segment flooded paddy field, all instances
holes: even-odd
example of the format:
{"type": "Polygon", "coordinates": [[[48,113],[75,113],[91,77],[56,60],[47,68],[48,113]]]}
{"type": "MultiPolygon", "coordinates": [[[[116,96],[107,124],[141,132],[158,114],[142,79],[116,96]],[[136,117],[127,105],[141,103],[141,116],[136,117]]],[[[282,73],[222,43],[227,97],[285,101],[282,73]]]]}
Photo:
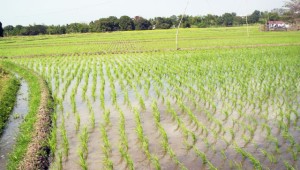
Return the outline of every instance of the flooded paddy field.
{"type": "Polygon", "coordinates": [[[283,169],[291,167],[299,168],[300,140],[300,90],[299,49],[295,47],[269,47],[253,49],[230,49],[215,52],[214,50],[199,51],[161,52],[156,53],[76,56],[29,58],[11,59],[13,62],[32,69],[44,77],[51,89],[56,104],[56,108],[53,118],[53,124],[51,148],[53,152],[51,169],[76,169],[132,169],[268,169],[283,169]]]}

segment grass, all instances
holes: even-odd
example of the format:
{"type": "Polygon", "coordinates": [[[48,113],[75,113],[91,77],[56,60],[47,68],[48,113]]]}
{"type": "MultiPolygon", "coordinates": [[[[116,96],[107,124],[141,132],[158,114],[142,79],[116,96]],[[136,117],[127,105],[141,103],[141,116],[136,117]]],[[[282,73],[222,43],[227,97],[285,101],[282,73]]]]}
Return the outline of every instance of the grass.
{"type": "Polygon", "coordinates": [[[2,68],[1,67],[1,61],[0,63],[0,108],[0,118],[1,116],[0,123],[0,136],[1,136],[5,127],[7,121],[14,107],[15,101],[16,101],[16,97],[19,87],[20,83],[19,82],[13,75],[2,68]]]}
{"type": "MultiPolygon", "coordinates": [[[[7,169],[17,169],[20,163],[23,159],[28,147],[29,143],[32,142],[34,125],[37,119],[37,115],[39,110],[41,98],[42,88],[40,83],[40,79],[30,71],[26,69],[19,67],[14,64],[7,62],[2,62],[2,66],[16,73],[27,81],[29,86],[29,111],[24,120],[21,124],[19,128],[20,129],[19,133],[16,138],[16,142],[15,146],[12,151],[9,155],[9,159],[7,165],[7,169]]],[[[51,103],[50,99],[47,104],[51,104],[51,103]]],[[[46,140],[44,144],[46,147],[46,140]]],[[[48,105],[48,107],[53,107],[49,105],[48,105]]]]}
{"type": "MultiPolygon", "coordinates": [[[[71,35],[51,36],[45,35],[34,37],[10,37],[4,38],[4,41],[0,41],[0,56],[10,56],[43,55],[66,53],[82,53],[103,52],[115,53],[119,51],[122,52],[128,52],[144,50],[175,50],[175,38],[176,30],[173,29],[169,30],[142,31],[126,32],[115,32],[108,34],[102,33],[80,34],[75,36],[71,35]],[[120,42],[120,39],[127,42],[127,44],[116,51],[116,48],[110,48],[112,44],[120,42]],[[6,43],[4,42],[14,41],[14,43],[6,43]],[[99,50],[99,44],[101,44],[101,48],[99,50]],[[160,42],[159,46],[156,42],[160,42]],[[101,38],[99,41],[99,35],[101,38]]],[[[252,26],[250,29],[250,37],[248,38],[246,34],[246,27],[224,28],[209,28],[197,29],[199,28],[184,29],[180,30],[179,41],[179,48],[197,48],[201,47],[210,48],[215,48],[219,46],[241,46],[246,45],[269,44],[299,43],[299,34],[296,32],[260,32],[258,28],[260,26],[252,26]]]]}

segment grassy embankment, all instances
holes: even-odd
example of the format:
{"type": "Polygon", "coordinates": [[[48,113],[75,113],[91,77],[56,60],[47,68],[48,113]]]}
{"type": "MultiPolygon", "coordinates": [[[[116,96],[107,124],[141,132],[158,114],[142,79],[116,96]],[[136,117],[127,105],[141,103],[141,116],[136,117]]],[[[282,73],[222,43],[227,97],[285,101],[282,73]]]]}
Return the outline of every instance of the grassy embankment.
{"type": "Polygon", "coordinates": [[[12,110],[13,110],[16,99],[16,95],[19,88],[19,81],[11,74],[8,71],[1,68],[1,63],[0,65],[0,118],[1,116],[0,123],[0,136],[1,136],[3,132],[7,121],[12,110]]]}
{"type": "Polygon", "coordinates": [[[42,78],[35,73],[29,70],[8,62],[2,62],[2,67],[8,70],[11,70],[16,73],[22,77],[28,82],[29,88],[29,112],[20,126],[20,131],[17,137],[15,146],[13,150],[10,154],[8,163],[6,168],[10,170],[11,169],[43,169],[48,167],[49,163],[48,161],[49,149],[47,141],[51,126],[51,114],[52,102],[49,91],[46,84],[42,78]]]}

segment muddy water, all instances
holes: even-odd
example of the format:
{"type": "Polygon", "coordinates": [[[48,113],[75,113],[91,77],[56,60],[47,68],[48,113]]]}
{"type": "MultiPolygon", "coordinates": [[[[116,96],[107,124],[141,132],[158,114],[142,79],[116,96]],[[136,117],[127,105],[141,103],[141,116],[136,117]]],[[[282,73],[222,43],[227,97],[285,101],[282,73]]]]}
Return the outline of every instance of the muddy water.
{"type": "MultiPolygon", "coordinates": [[[[135,169],[154,169],[152,164],[145,155],[138,140],[135,128],[136,124],[133,110],[124,103],[124,91],[128,92],[128,97],[131,103],[132,107],[140,108],[139,99],[139,94],[143,98],[147,109],[141,112],[141,120],[145,135],[149,140],[149,149],[151,153],[159,158],[159,162],[163,169],[179,169],[169,157],[162,152],[161,137],[155,126],[151,105],[153,98],[158,100],[158,106],[161,113],[161,123],[168,136],[170,146],[174,151],[178,159],[183,165],[189,169],[208,169],[208,165],[203,165],[202,160],[196,154],[194,150],[188,151],[184,143],[182,132],[177,129],[177,123],[171,120],[171,116],[167,113],[165,100],[170,100],[172,107],[176,112],[188,130],[194,132],[198,140],[194,145],[206,155],[208,160],[216,167],[222,169],[237,169],[240,163],[243,169],[253,169],[253,165],[249,160],[242,157],[234,148],[233,142],[255,157],[266,167],[273,169],[284,169],[283,160],[292,160],[291,154],[288,152],[290,144],[282,138],[282,134],[278,133],[278,128],[276,118],[278,108],[269,106],[270,117],[267,120],[263,119],[260,111],[250,103],[246,101],[243,107],[239,106],[231,111],[228,120],[223,112],[229,109],[228,105],[233,105],[231,100],[222,98],[221,88],[217,90],[216,96],[211,99],[217,104],[216,113],[213,112],[213,108],[201,99],[201,96],[194,96],[198,102],[196,107],[186,94],[190,93],[187,87],[182,87],[183,93],[170,85],[166,78],[162,78],[163,87],[159,87],[160,97],[158,98],[154,87],[155,81],[150,83],[149,96],[145,96],[145,89],[143,85],[147,77],[151,78],[152,74],[147,74],[143,76],[134,74],[135,70],[133,70],[132,82],[126,80],[122,74],[117,77],[112,68],[115,67],[113,63],[105,62],[102,67],[97,70],[95,98],[92,97],[93,79],[94,70],[89,74],[87,89],[84,99],[82,94],[85,83],[85,77],[81,79],[75,98],[77,111],[80,118],[80,127],[78,132],[75,131],[76,117],[72,111],[70,97],[71,92],[76,82],[73,81],[68,89],[63,102],[64,111],[58,113],[58,125],[60,128],[61,122],[61,118],[65,116],[65,126],[70,147],[68,158],[63,158],[62,169],[81,169],[79,162],[78,150],[80,147],[80,134],[83,127],[87,126],[89,133],[87,165],[89,169],[104,169],[103,161],[104,155],[102,147],[103,143],[100,131],[100,124],[103,123],[103,111],[100,100],[101,83],[100,72],[103,73],[105,82],[104,91],[104,101],[106,109],[110,110],[110,120],[111,124],[106,128],[108,137],[111,144],[112,150],[109,156],[113,163],[114,169],[126,169],[126,162],[122,160],[118,149],[120,141],[119,129],[120,121],[119,114],[112,102],[111,86],[106,67],[110,67],[117,98],[118,105],[124,113],[125,119],[125,129],[128,140],[128,153],[134,163],[135,169]],[[200,129],[196,129],[194,124],[186,113],[184,113],[175,100],[174,96],[168,94],[168,90],[176,93],[181,97],[185,104],[193,113],[196,117],[211,133],[204,135],[200,129]],[[266,139],[266,130],[263,130],[261,124],[265,122],[272,128],[272,135],[278,139],[280,144],[280,153],[274,152],[274,142],[270,141],[266,139]],[[247,128],[243,128],[242,125],[254,126],[251,119],[249,119],[249,115],[253,115],[258,124],[250,143],[247,145],[242,136],[250,137],[250,132],[247,128]],[[264,149],[275,156],[279,159],[278,163],[273,164],[261,153],[260,149],[264,149]],[[215,119],[221,122],[224,130],[216,135],[213,132],[218,132],[218,125],[210,120],[205,111],[209,112],[215,119]],[[88,106],[90,104],[95,115],[95,129],[91,128],[90,123],[90,112],[88,106]],[[125,91],[122,90],[119,78],[124,79],[125,91]],[[235,137],[231,140],[230,127],[235,131],[235,137]],[[242,108],[243,116],[239,118],[238,108],[242,108]],[[233,123],[237,119],[239,123],[233,123]],[[134,86],[130,86],[131,82],[134,86]]],[[[292,127],[299,127],[299,120],[297,124],[288,129],[298,143],[299,130],[292,127]]],[[[61,94],[66,76],[66,71],[64,75],[59,77],[59,86],[57,89],[57,94],[61,94]]],[[[87,71],[95,61],[89,61],[87,65],[82,68],[87,71]]],[[[59,134],[58,141],[58,148],[60,148],[62,141],[59,134]]],[[[299,162],[291,162],[292,165],[299,165],[299,162]]],[[[299,106],[297,110],[299,114],[299,106]]]]}
{"type": "Polygon", "coordinates": [[[19,91],[17,95],[16,103],[12,112],[4,132],[0,140],[0,167],[5,167],[8,159],[9,154],[12,150],[14,143],[15,145],[15,140],[17,135],[19,131],[19,126],[28,112],[28,85],[26,81],[22,80],[21,81],[21,85],[19,91]]]}

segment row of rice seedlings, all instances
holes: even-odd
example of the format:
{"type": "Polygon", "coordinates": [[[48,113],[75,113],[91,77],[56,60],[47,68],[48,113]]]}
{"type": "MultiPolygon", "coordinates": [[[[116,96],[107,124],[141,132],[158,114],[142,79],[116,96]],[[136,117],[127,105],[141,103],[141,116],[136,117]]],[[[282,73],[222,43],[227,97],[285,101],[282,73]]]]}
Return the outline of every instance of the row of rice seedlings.
{"type": "MultiPolygon", "coordinates": [[[[212,117],[209,119],[212,120],[214,122],[219,125],[219,131],[220,131],[224,132],[224,128],[222,126],[221,122],[216,119],[212,117]]],[[[256,130],[252,130],[254,129],[250,126],[243,124],[244,128],[246,126],[249,131],[251,132],[251,136],[253,136],[255,131],[256,130]]],[[[246,142],[245,146],[246,145],[250,142],[249,137],[248,139],[245,135],[241,135],[243,136],[243,139],[245,139],[245,144],[246,142]]],[[[234,134],[233,130],[229,131],[233,133],[231,133],[232,135],[232,140],[234,140],[234,136],[235,132],[234,134]]],[[[229,142],[227,142],[225,143],[229,144],[229,142]]],[[[215,136],[217,136],[216,134],[215,136]]]]}
{"type": "Polygon", "coordinates": [[[196,129],[199,129],[200,127],[201,133],[203,133],[208,134],[208,130],[205,125],[198,120],[198,119],[192,111],[182,102],[180,98],[178,98],[177,102],[179,106],[182,110],[182,112],[186,113],[190,119],[191,123],[194,123],[196,127],[196,129]]]}
{"type": "Polygon", "coordinates": [[[84,84],[82,88],[82,99],[84,100],[88,99],[87,98],[86,94],[89,83],[89,78],[91,70],[92,69],[89,69],[85,71],[84,84]]]}
{"type": "Polygon", "coordinates": [[[140,94],[138,96],[140,107],[143,111],[146,110],[146,106],[143,98],[140,94]]]}
{"type": "Polygon", "coordinates": [[[100,99],[100,105],[103,110],[105,110],[105,80],[102,66],[99,67],[100,81],[100,97],[99,95],[100,99]]]}
{"type": "Polygon", "coordinates": [[[55,158],[55,154],[57,150],[57,113],[55,109],[54,112],[52,114],[52,127],[49,139],[48,140],[48,144],[50,148],[51,152],[51,156],[54,158],[55,158]]]}
{"type": "Polygon", "coordinates": [[[161,144],[163,149],[164,149],[165,154],[167,153],[174,162],[176,165],[180,167],[180,169],[187,169],[180,161],[176,155],[174,151],[169,144],[169,142],[168,137],[166,132],[162,126],[160,122],[160,112],[159,112],[156,100],[153,100],[152,104],[152,108],[153,116],[155,121],[155,125],[159,132],[162,138],[161,144]]]}
{"type": "Polygon", "coordinates": [[[172,120],[176,122],[177,124],[177,129],[175,130],[180,130],[184,137],[184,142],[189,149],[191,145],[192,146],[197,142],[197,138],[194,132],[189,130],[183,122],[182,120],[171,106],[171,104],[168,98],[167,103],[167,112],[172,115],[172,120]],[[192,142],[190,145],[188,142],[188,138],[190,137],[192,138],[192,142]]]}
{"type": "Polygon", "coordinates": [[[125,117],[123,112],[118,106],[117,109],[119,112],[120,117],[119,132],[120,137],[119,142],[119,151],[121,155],[121,161],[125,160],[126,164],[126,168],[132,170],[134,169],[134,163],[129,153],[128,152],[129,147],[128,144],[128,139],[127,135],[125,131],[125,117]]]}
{"type": "Polygon", "coordinates": [[[95,127],[95,115],[92,104],[91,103],[89,99],[87,99],[87,103],[89,111],[89,115],[90,123],[92,127],[93,130],[95,127]]]}
{"type": "Polygon", "coordinates": [[[252,164],[255,169],[259,169],[262,170],[263,168],[263,167],[259,160],[256,158],[250,153],[246,151],[243,148],[239,147],[235,142],[234,144],[234,149],[245,158],[249,159],[249,160],[252,164]]]}
{"type": "Polygon", "coordinates": [[[155,169],[161,169],[161,166],[157,157],[157,156],[154,155],[150,153],[149,146],[149,140],[144,133],[144,132],[141,121],[140,114],[137,109],[138,108],[134,108],[134,112],[136,125],[136,130],[135,128],[138,138],[139,142],[144,153],[148,160],[151,162],[155,169]]]}
{"type": "Polygon", "coordinates": [[[96,64],[94,64],[93,67],[92,71],[93,70],[92,78],[93,78],[92,82],[93,81],[92,87],[92,91],[91,89],[93,99],[95,102],[96,97],[96,93],[97,83],[97,73],[96,64]]]}
{"type": "Polygon", "coordinates": [[[72,112],[75,113],[77,112],[76,102],[75,98],[77,94],[78,89],[81,79],[82,81],[83,75],[83,71],[81,68],[79,75],[75,80],[75,84],[71,92],[70,98],[71,100],[72,112]]]}
{"type": "MultiPolygon", "coordinates": [[[[223,129],[222,125],[219,121],[217,124],[219,124],[221,130],[222,129],[223,129]]],[[[185,105],[184,107],[181,103],[183,110],[188,110],[186,109],[185,109],[185,105]]],[[[216,132],[215,138],[216,137],[218,136],[216,132]]],[[[218,120],[211,118],[215,121],[216,121],[218,120]]],[[[180,97],[178,97],[179,99],[180,101],[180,97]]],[[[195,116],[191,116],[191,113],[190,116],[193,117],[195,116]]],[[[215,133],[214,130],[213,133],[215,133]]],[[[168,105],[170,105],[169,103],[168,105]]],[[[189,113],[191,112],[187,112],[189,113]]],[[[167,103],[168,103],[168,102],[167,101],[167,103]]],[[[196,119],[197,118],[195,118],[195,119],[196,119]]],[[[228,143],[228,142],[227,141],[227,143],[228,143]]]]}
{"type": "MultiPolygon", "coordinates": [[[[221,125],[221,122],[214,118],[210,116],[209,115],[210,118],[209,119],[213,120],[215,123],[221,125]]],[[[195,104],[195,99],[192,99],[194,98],[190,95],[188,94],[184,94],[188,96],[189,100],[193,101],[195,104]]],[[[254,130],[250,128],[249,130],[251,131],[251,134],[253,134],[255,130],[254,130]]],[[[221,131],[219,130],[223,131],[222,126],[220,126],[218,131],[221,131]]],[[[225,113],[228,113],[226,110],[225,113]]],[[[227,114],[226,118],[228,116],[227,114]]]]}
{"type": "Polygon", "coordinates": [[[208,169],[213,170],[217,170],[217,169],[207,158],[206,154],[200,151],[197,147],[193,146],[193,149],[198,157],[200,157],[202,161],[202,163],[206,165],[206,164],[208,165],[208,169]]]}
{"type": "Polygon", "coordinates": [[[63,115],[62,114],[62,119],[60,120],[62,120],[60,129],[62,141],[63,141],[63,147],[64,155],[66,158],[67,160],[69,153],[69,148],[70,150],[69,145],[69,143],[66,129],[65,128],[65,119],[63,115]]]}
{"type": "Polygon", "coordinates": [[[117,95],[115,85],[114,78],[112,74],[111,75],[111,71],[110,67],[107,66],[106,69],[107,75],[110,82],[110,91],[112,103],[115,105],[117,102],[117,95]]]}
{"type": "MultiPolygon", "coordinates": [[[[177,124],[178,124],[178,128],[180,128],[182,133],[183,133],[185,137],[186,135],[185,139],[185,143],[188,148],[189,149],[193,149],[197,156],[201,159],[203,164],[208,164],[209,167],[207,168],[212,169],[216,169],[216,167],[208,160],[206,155],[205,153],[200,151],[195,145],[197,138],[194,132],[188,130],[184,124],[178,116],[177,114],[171,106],[170,102],[171,101],[167,100],[167,109],[169,113],[171,113],[173,119],[176,120],[177,124]],[[191,136],[193,141],[192,144],[189,144],[188,139],[189,136],[191,136]]],[[[209,148],[212,145],[207,141],[206,137],[205,139],[203,139],[209,148]]],[[[225,153],[222,154],[226,157],[225,153]]]]}
{"type": "MultiPolygon", "coordinates": [[[[67,69],[68,70],[66,74],[66,75],[67,76],[62,79],[68,81],[66,82],[64,88],[63,86],[63,91],[64,93],[62,95],[63,100],[65,98],[65,94],[69,87],[70,87],[71,83],[75,78],[75,74],[76,75],[79,73],[80,65],[76,65],[76,67],[74,64],[70,66],[72,67],[67,69]],[[72,71],[73,70],[75,71],[72,71]]],[[[62,68],[64,68],[63,66],[62,68]]]]}
{"type": "Polygon", "coordinates": [[[80,114],[77,112],[75,112],[76,123],[75,124],[76,133],[79,132],[80,128],[81,122],[80,114]]]}
{"type": "Polygon", "coordinates": [[[67,65],[66,67],[61,68],[62,71],[60,76],[62,80],[61,87],[62,87],[62,91],[60,93],[62,99],[65,99],[65,96],[70,85],[74,78],[73,77],[71,74],[70,68],[69,70],[67,65]],[[66,74],[65,75],[62,73],[66,72],[66,74]]]}
{"type": "Polygon", "coordinates": [[[277,156],[275,156],[271,153],[264,149],[259,149],[262,154],[266,157],[267,157],[269,161],[273,164],[277,164],[278,163],[278,159],[275,157],[277,156]]]}
{"type": "Polygon", "coordinates": [[[149,91],[151,86],[150,79],[146,77],[144,77],[144,81],[145,81],[143,86],[144,88],[144,93],[147,99],[149,96],[149,91]]]}
{"type": "Polygon", "coordinates": [[[89,133],[86,125],[82,130],[80,134],[80,144],[78,152],[79,159],[79,163],[80,167],[84,170],[87,170],[88,168],[87,162],[88,152],[88,147],[89,133]]]}
{"type": "Polygon", "coordinates": [[[291,164],[291,163],[285,160],[284,162],[284,166],[285,166],[287,170],[295,170],[295,169],[291,164]]]}
{"type": "Polygon", "coordinates": [[[112,150],[110,141],[107,134],[106,123],[100,125],[100,130],[101,134],[102,144],[101,148],[103,153],[104,153],[103,163],[104,167],[102,168],[107,169],[108,169],[112,170],[113,168],[113,163],[110,157],[111,157],[112,150]]]}

